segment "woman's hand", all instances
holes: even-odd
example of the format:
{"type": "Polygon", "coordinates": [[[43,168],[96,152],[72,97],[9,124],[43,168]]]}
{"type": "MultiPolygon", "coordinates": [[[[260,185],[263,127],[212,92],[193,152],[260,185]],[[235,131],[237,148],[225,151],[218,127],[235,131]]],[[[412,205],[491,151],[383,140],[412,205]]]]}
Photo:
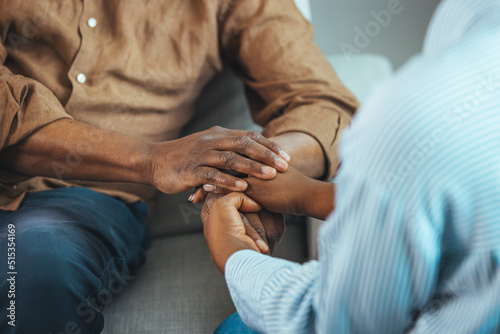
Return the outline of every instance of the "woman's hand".
{"type": "Polygon", "coordinates": [[[251,237],[247,235],[247,230],[240,215],[240,211],[245,212],[257,212],[261,210],[261,206],[247,196],[242,193],[232,193],[225,196],[221,196],[210,204],[207,214],[202,214],[204,225],[204,234],[212,258],[218,269],[224,274],[225,265],[229,257],[234,253],[238,251],[248,249],[260,252],[259,248],[251,237]]]}
{"type": "MultiPolygon", "coordinates": [[[[243,179],[247,182],[248,188],[244,191],[247,195],[256,201],[269,211],[280,213],[290,213],[300,215],[304,214],[304,197],[310,187],[313,180],[305,176],[289,165],[286,172],[277,174],[272,180],[263,180],[250,176],[243,179]]],[[[227,194],[231,192],[226,189],[209,185],[204,185],[202,189],[197,189],[193,196],[196,201],[202,200],[207,192],[218,194],[227,194]]]]}
{"type": "MultiPolygon", "coordinates": [[[[270,180],[264,180],[253,177],[243,179],[248,183],[248,187],[245,193],[266,209],[273,212],[280,213],[288,213],[296,215],[306,215],[323,220],[333,211],[334,205],[335,190],[333,184],[316,180],[305,176],[289,165],[288,171],[281,173],[277,173],[276,177],[270,180]]],[[[198,189],[194,195],[201,198],[208,192],[221,194],[228,193],[227,189],[204,185],[202,190],[198,189]]]]}
{"type": "Polygon", "coordinates": [[[280,213],[289,213],[297,215],[304,215],[307,211],[306,205],[308,196],[314,196],[314,185],[316,181],[305,176],[290,166],[286,172],[278,173],[274,179],[270,180],[261,180],[253,177],[249,177],[244,180],[248,183],[248,187],[245,193],[269,211],[280,213]]]}
{"type": "Polygon", "coordinates": [[[305,176],[290,166],[286,172],[280,173],[272,180],[263,180],[252,177],[245,179],[249,186],[245,193],[269,211],[281,213],[289,213],[297,215],[305,215],[324,220],[334,210],[335,190],[333,184],[316,180],[305,176]]]}
{"type": "MultiPolygon", "coordinates": [[[[274,251],[282,239],[286,229],[283,215],[275,213],[263,209],[258,212],[240,212],[239,214],[245,228],[246,233],[255,243],[261,253],[272,255],[274,251]]],[[[209,193],[205,199],[201,214],[201,217],[204,224],[208,221],[212,204],[219,198],[223,197],[223,194],[219,194],[209,193]]]]}
{"type": "Polygon", "coordinates": [[[152,158],[149,162],[148,170],[150,183],[161,191],[170,194],[183,192],[191,188],[207,184],[225,188],[232,191],[243,191],[247,189],[247,182],[239,178],[222,172],[221,170],[234,171],[263,179],[271,179],[275,177],[277,170],[281,172],[287,170],[289,157],[278,145],[255,132],[225,129],[220,127],[214,127],[210,129],[168,142],[153,144],[152,153],[152,158]]]}

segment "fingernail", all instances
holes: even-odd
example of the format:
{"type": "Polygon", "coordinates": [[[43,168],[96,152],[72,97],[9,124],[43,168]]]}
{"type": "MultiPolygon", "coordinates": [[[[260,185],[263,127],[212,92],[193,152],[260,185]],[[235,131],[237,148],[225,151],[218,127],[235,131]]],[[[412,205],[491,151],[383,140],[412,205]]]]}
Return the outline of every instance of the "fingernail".
{"type": "Polygon", "coordinates": [[[238,180],[235,183],[235,185],[236,187],[242,189],[240,190],[245,190],[247,186],[247,184],[245,182],[238,180]]]}
{"type": "Polygon", "coordinates": [[[273,168],[268,166],[263,166],[262,169],[261,168],[263,174],[268,175],[270,176],[275,174],[276,172],[277,171],[273,168]]]}
{"type": "Polygon", "coordinates": [[[288,162],[292,159],[291,158],[289,154],[282,150],[281,149],[279,154],[288,162]]]}
{"type": "Polygon", "coordinates": [[[257,240],[256,243],[257,247],[261,250],[261,253],[264,253],[268,251],[269,249],[268,245],[264,242],[261,240],[257,240]]]}
{"type": "Polygon", "coordinates": [[[203,189],[208,192],[210,192],[216,190],[216,187],[212,185],[203,185],[203,189]]]}
{"type": "Polygon", "coordinates": [[[189,197],[188,200],[188,202],[192,203],[194,199],[195,195],[194,191],[189,197]]]}
{"type": "Polygon", "coordinates": [[[288,167],[287,161],[286,163],[283,159],[279,158],[277,158],[276,161],[276,165],[281,169],[286,170],[288,167]]]}

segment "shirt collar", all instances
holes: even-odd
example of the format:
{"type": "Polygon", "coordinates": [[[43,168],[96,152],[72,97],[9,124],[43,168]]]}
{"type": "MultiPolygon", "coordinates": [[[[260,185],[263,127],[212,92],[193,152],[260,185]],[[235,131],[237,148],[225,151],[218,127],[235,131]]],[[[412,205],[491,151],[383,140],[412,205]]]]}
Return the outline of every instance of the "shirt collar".
{"type": "Polygon", "coordinates": [[[425,54],[434,54],[457,43],[462,40],[464,36],[494,16],[498,17],[500,14],[500,0],[442,0],[431,21],[425,41],[423,50],[425,54]]]}

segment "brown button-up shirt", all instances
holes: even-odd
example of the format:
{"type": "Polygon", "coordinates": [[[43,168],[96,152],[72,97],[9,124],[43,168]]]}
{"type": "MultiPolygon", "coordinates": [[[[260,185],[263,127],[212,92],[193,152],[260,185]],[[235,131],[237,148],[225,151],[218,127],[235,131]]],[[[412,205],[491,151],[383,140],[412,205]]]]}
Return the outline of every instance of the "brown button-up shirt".
{"type": "MultiPolygon", "coordinates": [[[[357,106],[357,100],[340,82],[313,40],[313,29],[296,8],[292,0],[141,0],[131,1],[109,0],[26,0],[20,1],[0,0],[0,150],[15,144],[41,127],[58,119],[71,118],[151,141],[167,141],[178,137],[182,128],[192,117],[196,98],[206,83],[226,65],[231,66],[245,84],[248,101],[254,120],[264,127],[264,135],[271,136],[290,131],[304,132],[316,138],[322,146],[327,158],[330,177],[337,170],[338,160],[335,149],[341,129],[347,126],[357,106]]],[[[31,177],[0,169],[0,209],[16,210],[26,193],[59,187],[84,186],[130,202],[150,199],[155,189],[138,184],[70,181],[55,178],[31,177]]]]}

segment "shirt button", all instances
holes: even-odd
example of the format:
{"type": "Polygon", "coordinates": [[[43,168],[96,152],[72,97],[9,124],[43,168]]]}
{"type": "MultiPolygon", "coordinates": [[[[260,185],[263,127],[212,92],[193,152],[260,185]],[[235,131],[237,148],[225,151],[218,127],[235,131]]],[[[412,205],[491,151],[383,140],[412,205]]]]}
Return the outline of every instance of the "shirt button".
{"type": "Polygon", "coordinates": [[[76,79],[78,83],[83,84],[86,82],[86,78],[85,74],[81,73],[77,75],[76,79]]]}
{"type": "Polygon", "coordinates": [[[93,17],[92,17],[88,19],[87,23],[90,28],[95,28],[97,24],[97,20],[93,17]]]}

